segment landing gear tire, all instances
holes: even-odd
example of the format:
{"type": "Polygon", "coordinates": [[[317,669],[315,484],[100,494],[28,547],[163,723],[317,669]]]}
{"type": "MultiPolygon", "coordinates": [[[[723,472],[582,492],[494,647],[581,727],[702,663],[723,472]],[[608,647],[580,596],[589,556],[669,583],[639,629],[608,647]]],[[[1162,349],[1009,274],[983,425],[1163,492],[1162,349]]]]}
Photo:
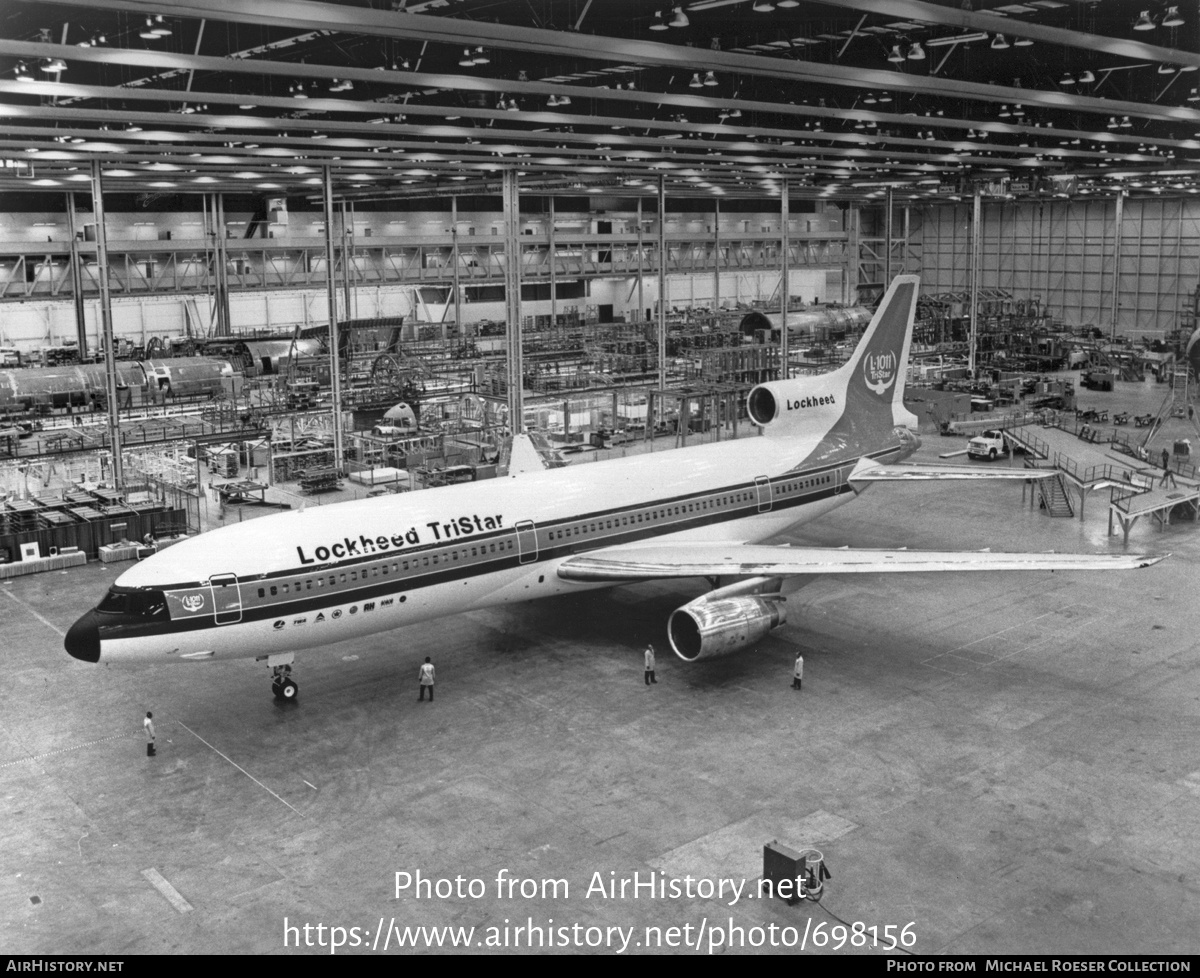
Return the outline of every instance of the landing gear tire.
{"type": "Polygon", "coordinates": [[[298,694],[298,684],[291,678],[292,666],[290,661],[286,661],[272,667],[272,692],[276,699],[283,701],[290,701],[295,700],[298,694]]]}

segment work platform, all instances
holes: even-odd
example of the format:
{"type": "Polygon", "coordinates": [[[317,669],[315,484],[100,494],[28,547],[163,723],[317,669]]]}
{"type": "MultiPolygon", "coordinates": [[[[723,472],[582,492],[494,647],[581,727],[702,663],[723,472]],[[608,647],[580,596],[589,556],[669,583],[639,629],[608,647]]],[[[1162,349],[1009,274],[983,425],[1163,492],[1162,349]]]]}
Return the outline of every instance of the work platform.
{"type": "MultiPolygon", "coordinates": [[[[1082,520],[1088,494],[1096,490],[1115,487],[1127,492],[1140,492],[1147,488],[1146,477],[1138,473],[1143,464],[1130,457],[1125,464],[1109,450],[1109,442],[1083,440],[1077,432],[1055,425],[1022,425],[1005,430],[1005,436],[1011,446],[1020,447],[1026,454],[1026,466],[1033,468],[1049,466],[1059,470],[1064,490],[1069,487],[1077,493],[1079,501],[1079,515],[1082,520]]],[[[1097,430],[1081,425],[1080,430],[1097,430]]]]}
{"type": "Polygon", "coordinates": [[[1142,516],[1152,516],[1158,524],[1159,530],[1163,530],[1169,521],[1170,512],[1176,507],[1182,505],[1190,507],[1193,522],[1200,520],[1200,485],[1193,480],[1178,478],[1172,483],[1142,492],[1119,494],[1115,490],[1110,503],[1108,533],[1112,536],[1114,517],[1119,523],[1123,532],[1123,539],[1127,544],[1129,532],[1142,516]]]}
{"type": "Polygon", "coordinates": [[[1152,516],[1162,530],[1167,525],[1171,510],[1180,505],[1189,506],[1193,521],[1200,520],[1200,480],[1173,471],[1164,479],[1163,470],[1138,459],[1118,454],[1109,432],[1081,424],[1075,431],[1055,426],[1020,426],[1005,431],[1009,443],[1025,450],[1030,468],[1045,463],[1059,470],[1064,490],[1069,485],[1078,495],[1081,521],[1087,496],[1092,491],[1107,488],[1111,490],[1107,533],[1112,536],[1114,519],[1120,524],[1126,544],[1131,529],[1142,516],[1152,516]],[[1090,440],[1089,435],[1098,430],[1109,440],[1090,440]]]}

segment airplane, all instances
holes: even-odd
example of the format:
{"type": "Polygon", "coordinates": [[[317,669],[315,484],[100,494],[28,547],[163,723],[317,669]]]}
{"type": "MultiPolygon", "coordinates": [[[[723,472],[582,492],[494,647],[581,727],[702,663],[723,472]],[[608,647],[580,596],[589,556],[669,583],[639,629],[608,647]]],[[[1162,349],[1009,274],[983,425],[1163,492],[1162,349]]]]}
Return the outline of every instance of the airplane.
{"type": "Polygon", "coordinates": [[[761,543],[856,498],[874,482],[1055,477],[1052,471],[899,464],[917,449],[916,420],[902,400],[920,277],[896,276],[850,359],[833,373],[761,383],[748,394],[747,412],[759,436],[551,470],[520,460],[533,452],[526,435],[516,434],[509,477],[399,495],[390,495],[279,514],[214,530],[171,546],[122,573],[97,606],[74,623],[64,639],[69,655],[91,663],[160,663],[253,657],[267,664],[276,698],[292,701],[299,691],[291,666],[300,651],[470,610],[653,579],[708,578],[712,589],[672,612],[666,626],[672,650],[687,663],[744,650],[787,621],[784,584],[815,574],[970,571],[1134,569],[1162,560],[1154,555],[960,552],[796,547],[761,543]]]}

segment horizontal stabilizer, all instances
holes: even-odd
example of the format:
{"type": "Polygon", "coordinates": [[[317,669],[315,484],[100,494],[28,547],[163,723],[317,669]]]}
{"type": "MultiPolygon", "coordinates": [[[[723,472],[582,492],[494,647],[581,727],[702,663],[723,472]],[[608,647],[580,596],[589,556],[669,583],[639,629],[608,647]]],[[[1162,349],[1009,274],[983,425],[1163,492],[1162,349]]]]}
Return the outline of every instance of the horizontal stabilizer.
{"type": "Polygon", "coordinates": [[[998,467],[980,467],[948,465],[905,464],[889,465],[866,462],[860,465],[848,478],[849,483],[863,482],[955,481],[960,480],[974,481],[995,480],[1038,480],[1058,477],[1059,472],[1053,469],[1021,469],[998,467]]]}
{"type": "Polygon", "coordinates": [[[818,574],[973,571],[1129,570],[1153,565],[1169,555],[1018,553],[821,548],[779,546],[681,543],[642,547],[614,547],[569,558],[557,568],[559,577],[568,580],[592,582],[627,582],[641,580],[699,577],[761,576],[779,577],[818,574]]]}

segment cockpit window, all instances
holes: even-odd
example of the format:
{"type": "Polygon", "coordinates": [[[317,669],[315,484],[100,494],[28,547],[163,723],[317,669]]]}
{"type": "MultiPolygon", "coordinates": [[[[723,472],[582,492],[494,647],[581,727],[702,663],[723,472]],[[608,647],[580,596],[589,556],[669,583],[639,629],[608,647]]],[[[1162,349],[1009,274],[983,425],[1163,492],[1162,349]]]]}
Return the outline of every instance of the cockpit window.
{"type": "Polygon", "coordinates": [[[104,614],[124,615],[150,619],[167,618],[167,607],[164,592],[156,590],[145,590],[141,589],[119,590],[112,588],[97,608],[97,612],[104,614]]]}
{"type": "Polygon", "coordinates": [[[96,609],[99,613],[112,614],[123,614],[127,613],[129,593],[125,592],[119,592],[114,590],[110,590],[96,609]]]}

